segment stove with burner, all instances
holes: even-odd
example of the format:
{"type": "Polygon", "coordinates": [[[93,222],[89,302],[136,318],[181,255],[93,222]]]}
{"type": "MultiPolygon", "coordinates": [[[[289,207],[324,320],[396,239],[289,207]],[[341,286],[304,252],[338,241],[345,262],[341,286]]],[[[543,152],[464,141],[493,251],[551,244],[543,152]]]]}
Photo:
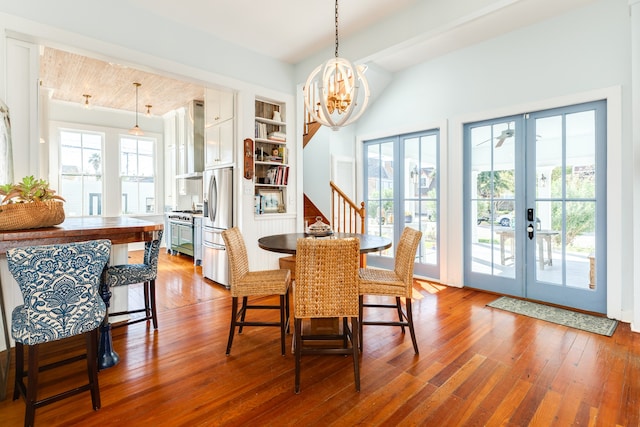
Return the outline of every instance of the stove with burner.
{"type": "Polygon", "coordinates": [[[194,226],[194,215],[202,214],[202,210],[175,210],[167,213],[167,217],[169,232],[169,239],[168,250],[170,254],[176,255],[180,253],[194,257],[194,243],[195,239],[194,226]]]}

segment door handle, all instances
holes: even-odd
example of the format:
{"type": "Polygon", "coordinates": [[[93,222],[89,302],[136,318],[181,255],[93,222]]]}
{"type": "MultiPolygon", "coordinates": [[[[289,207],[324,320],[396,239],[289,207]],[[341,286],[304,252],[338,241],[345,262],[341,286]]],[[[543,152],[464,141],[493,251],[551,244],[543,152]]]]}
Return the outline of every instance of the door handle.
{"type": "Polygon", "coordinates": [[[527,233],[530,240],[532,240],[534,236],[534,228],[533,224],[529,223],[527,227],[527,233]]]}

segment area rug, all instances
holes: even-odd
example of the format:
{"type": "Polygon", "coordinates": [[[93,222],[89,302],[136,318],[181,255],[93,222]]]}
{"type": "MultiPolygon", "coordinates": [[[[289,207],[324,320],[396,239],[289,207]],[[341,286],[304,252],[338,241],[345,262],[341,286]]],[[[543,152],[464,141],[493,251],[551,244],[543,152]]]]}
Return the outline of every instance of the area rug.
{"type": "Polygon", "coordinates": [[[606,336],[611,336],[617,327],[618,321],[602,317],[581,313],[559,308],[536,303],[508,297],[501,297],[486,306],[499,309],[554,323],[606,336]]]}

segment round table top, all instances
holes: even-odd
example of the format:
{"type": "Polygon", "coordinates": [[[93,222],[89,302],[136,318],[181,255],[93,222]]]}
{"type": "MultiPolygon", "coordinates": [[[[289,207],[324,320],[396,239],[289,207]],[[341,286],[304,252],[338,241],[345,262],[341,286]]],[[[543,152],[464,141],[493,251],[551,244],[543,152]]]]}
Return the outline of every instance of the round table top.
{"type": "MultiPolygon", "coordinates": [[[[296,253],[297,240],[300,238],[313,238],[313,236],[303,233],[288,233],[284,234],[265,236],[258,239],[258,244],[260,248],[274,252],[292,254],[296,253]]],[[[342,238],[355,237],[360,240],[360,253],[368,253],[383,250],[391,247],[392,241],[388,238],[379,236],[354,233],[334,233],[330,236],[321,238],[342,238]]]]}

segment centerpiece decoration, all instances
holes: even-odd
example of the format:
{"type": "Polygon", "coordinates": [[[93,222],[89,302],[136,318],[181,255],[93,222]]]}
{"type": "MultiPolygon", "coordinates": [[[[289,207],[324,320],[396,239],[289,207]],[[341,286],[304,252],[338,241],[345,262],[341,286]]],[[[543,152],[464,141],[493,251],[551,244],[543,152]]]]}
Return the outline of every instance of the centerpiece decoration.
{"type": "Polygon", "coordinates": [[[55,191],[49,188],[49,184],[46,180],[36,179],[32,176],[26,176],[17,184],[10,183],[0,186],[0,231],[27,229],[48,227],[60,224],[64,221],[65,215],[63,206],[64,198],[55,194],[55,191]]]}

